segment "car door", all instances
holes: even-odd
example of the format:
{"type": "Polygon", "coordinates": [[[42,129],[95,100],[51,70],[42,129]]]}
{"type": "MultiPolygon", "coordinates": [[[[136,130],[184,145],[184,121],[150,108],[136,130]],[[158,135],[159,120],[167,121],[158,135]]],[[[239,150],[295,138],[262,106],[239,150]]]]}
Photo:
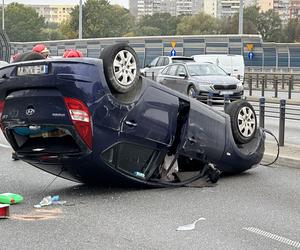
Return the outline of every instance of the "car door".
{"type": "Polygon", "coordinates": [[[168,71],[167,70],[165,77],[164,75],[164,80],[163,85],[164,85],[170,88],[179,91],[176,88],[176,82],[177,78],[176,73],[178,66],[178,65],[173,64],[175,65],[170,65],[168,71]]]}
{"type": "Polygon", "coordinates": [[[174,140],[177,124],[177,116],[179,105],[179,99],[175,96],[150,85],[145,91],[139,100],[132,109],[131,109],[123,120],[121,128],[121,132],[124,136],[140,143],[146,143],[153,142],[164,146],[162,147],[170,146],[174,140]]]}
{"type": "Polygon", "coordinates": [[[176,73],[176,77],[177,75],[175,86],[176,84],[176,90],[184,94],[187,94],[188,82],[188,76],[187,71],[184,65],[178,65],[178,67],[176,73]]]}

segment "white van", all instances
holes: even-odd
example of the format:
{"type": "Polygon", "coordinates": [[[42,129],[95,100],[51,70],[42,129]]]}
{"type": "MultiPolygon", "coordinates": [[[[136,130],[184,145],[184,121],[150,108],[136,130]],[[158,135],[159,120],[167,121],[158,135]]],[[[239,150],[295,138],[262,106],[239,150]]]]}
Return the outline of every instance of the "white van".
{"type": "Polygon", "coordinates": [[[195,55],[191,57],[197,62],[208,62],[213,63],[222,68],[225,72],[230,73],[230,75],[235,77],[239,79],[243,82],[244,77],[245,69],[244,59],[242,55],[238,55],[214,54],[204,54],[202,55],[195,55]]]}

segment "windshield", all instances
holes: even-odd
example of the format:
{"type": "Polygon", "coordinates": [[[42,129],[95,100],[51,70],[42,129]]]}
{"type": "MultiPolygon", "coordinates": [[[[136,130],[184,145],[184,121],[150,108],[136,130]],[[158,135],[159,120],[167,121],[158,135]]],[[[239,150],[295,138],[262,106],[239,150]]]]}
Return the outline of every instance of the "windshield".
{"type": "Polygon", "coordinates": [[[190,75],[193,76],[213,75],[223,75],[221,76],[227,75],[225,71],[224,71],[220,68],[217,66],[213,64],[193,64],[191,65],[187,65],[188,70],[190,75]]]}

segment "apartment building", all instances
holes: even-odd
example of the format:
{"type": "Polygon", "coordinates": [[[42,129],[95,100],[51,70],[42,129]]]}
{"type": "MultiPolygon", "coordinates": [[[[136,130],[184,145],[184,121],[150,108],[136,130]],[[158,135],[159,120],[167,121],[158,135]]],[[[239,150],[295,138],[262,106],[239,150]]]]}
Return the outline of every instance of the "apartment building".
{"type": "Polygon", "coordinates": [[[300,19],[300,0],[292,0],[290,1],[289,10],[289,18],[292,19],[300,19]]]}
{"type": "Polygon", "coordinates": [[[70,17],[70,14],[75,5],[30,5],[30,7],[34,8],[38,14],[44,17],[46,22],[60,23],[66,20],[70,17]]]}

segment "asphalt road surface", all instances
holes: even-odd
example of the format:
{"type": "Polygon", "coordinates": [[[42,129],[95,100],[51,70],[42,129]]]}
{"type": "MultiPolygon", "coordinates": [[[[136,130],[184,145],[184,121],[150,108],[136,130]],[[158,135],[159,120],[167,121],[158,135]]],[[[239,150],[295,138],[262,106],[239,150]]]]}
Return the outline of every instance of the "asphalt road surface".
{"type": "Polygon", "coordinates": [[[45,187],[52,181],[54,177],[23,162],[11,160],[11,149],[2,145],[6,143],[1,140],[0,153],[0,193],[5,192],[19,193],[24,196],[24,202],[10,207],[11,219],[0,219],[1,249],[173,249],[295,249],[300,248],[300,170],[281,167],[275,168],[259,167],[241,175],[222,177],[215,187],[195,188],[144,189],[96,188],[58,179],[44,192],[45,187]],[[66,201],[66,205],[54,205],[40,209],[33,208],[45,195],[60,195],[62,201],[66,201]],[[179,227],[190,223],[202,217],[206,219],[197,223],[195,229],[191,231],[175,231],[179,227]]]}

